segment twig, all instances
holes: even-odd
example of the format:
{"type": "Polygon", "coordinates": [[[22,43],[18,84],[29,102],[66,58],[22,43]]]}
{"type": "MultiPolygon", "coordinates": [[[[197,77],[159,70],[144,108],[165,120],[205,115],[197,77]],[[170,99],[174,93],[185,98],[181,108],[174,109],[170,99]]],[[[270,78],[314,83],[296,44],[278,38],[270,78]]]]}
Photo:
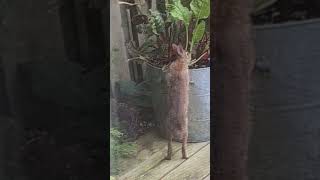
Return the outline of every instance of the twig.
{"type": "Polygon", "coordinates": [[[128,59],[128,61],[130,61],[138,59],[142,60],[150,66],[157,69],[161,69],[163,68],[157,67],[151,63],[150,62],[147,58],[140,56],[141,57],[136,57],[128,59]]]}
{"type": "Polygon", "coordinates": [[[194,64],[200,60],[201,60],[201,58],[207,54],[207,51],[204,52],[206,53],[204,53],[197,59],[190,62],[189,66],[193,65],[194,64]]]}
{"type": "Polygon", "coordinates": [[[135,3],[131,3],[120,1],[119,0],[118,4],[122,5],[122,4],[131,6],[140,5],[142,4],[135,3]]]}

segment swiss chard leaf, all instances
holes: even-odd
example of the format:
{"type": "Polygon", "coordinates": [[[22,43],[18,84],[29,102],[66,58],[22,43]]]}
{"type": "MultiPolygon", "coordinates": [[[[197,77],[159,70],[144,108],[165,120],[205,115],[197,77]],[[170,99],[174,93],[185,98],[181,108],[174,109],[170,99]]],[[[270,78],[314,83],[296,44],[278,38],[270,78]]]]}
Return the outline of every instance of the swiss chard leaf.
{"type": "Polygon", "coordinates": [[[190,23],[190,21],[192,13],[188,8],[182,5],[181,0],[176,0],[175,2],[174,0],[172,4],[167,4],[167,8],[169,11],[171,15],[175,20],[182,20],[187,27],[190,23]]]}
{"type": "Polygon", "coordinates": [[[210,0],[192,0],[190,4],[190,7],[193,13],[197,20],[198,19],[203,19],[208,18],[208,17],[210,14],[210,0]]]}
{"type": "Polygon", "coordinates": [[[159,35],[159,33],[161,33],[165,31],[164,27],[165,25],[165,21],[163,19],[162,14],[157,11],[150,10],[151,15],[149,17],[149,21],[151,30],[153,34],[159,35]]]}
{"type": "Polygon", "coordinates": [[[205,21],[201,21],[197,26],[196,24],[196,27],[193,32],[192,40],[193,44],[195,44],[199,42],[202,38],[204,34],[205,30],[205,21]]]}

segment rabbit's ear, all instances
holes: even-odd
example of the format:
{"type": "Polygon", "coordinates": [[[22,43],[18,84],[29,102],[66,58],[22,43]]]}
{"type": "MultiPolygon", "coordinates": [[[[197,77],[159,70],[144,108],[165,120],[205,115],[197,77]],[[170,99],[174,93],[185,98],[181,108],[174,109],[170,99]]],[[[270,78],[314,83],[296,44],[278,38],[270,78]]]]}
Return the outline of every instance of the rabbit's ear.
{"type": "Polygon", "coordinates": [[[179,47],[177,47],[179,46],[173,43],[172,46],[172,50],[175,52],[177,52],[179,47]]]}
{"type": "Polygon", "coordinates": [[[174,52],[175,53],[179,55],[180,56],[184,56],[184,52],[185,52],[181,44],[177,45],[176,44],[172,44],[172,49],[174,52]]]}
{"type": "Polygon", "coordinates": [[[179,44],[177,51],[178,54],[183,57],[185,54],[184,55],[185,51],[181,44],[179,44]]]}

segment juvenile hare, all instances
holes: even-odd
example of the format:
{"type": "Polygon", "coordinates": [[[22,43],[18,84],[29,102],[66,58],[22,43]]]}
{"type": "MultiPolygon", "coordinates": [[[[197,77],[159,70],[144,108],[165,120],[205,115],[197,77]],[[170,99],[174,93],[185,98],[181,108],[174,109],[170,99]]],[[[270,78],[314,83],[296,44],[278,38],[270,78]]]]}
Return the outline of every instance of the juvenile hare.
{"type": "Polygon", "coordinates": [[[172,155],[172,141],[174,134],[177,137],[181,138],[182,144],[182,158],[187,159],[186,148],[187,141],[188,137],[188,111],[189,97],[188,93],[189,89],[189,77],[188,64],[191,58],[188,52],[185,51],[181,45],[178,46],[174,44],[172,46],[173,53],[173,57],[174,61],[169,65],[168,70],[166,75],[166,79],[168,87],[168,106],[169,110],[167,120],[169,141],[168,142],[168,151],[166,159],[170,160],[172,155]]]}

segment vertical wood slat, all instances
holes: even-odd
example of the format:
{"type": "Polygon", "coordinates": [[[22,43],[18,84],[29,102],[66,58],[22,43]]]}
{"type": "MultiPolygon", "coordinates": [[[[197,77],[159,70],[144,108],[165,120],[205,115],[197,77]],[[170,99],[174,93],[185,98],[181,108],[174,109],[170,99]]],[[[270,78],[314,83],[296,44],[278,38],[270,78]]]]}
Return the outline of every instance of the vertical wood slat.
{"type": "MultiPolygon", "coordinates": [[[[121,27],[123,31],[125,43],[127,43],[131,41],[131,37],[130,33],[131,33],[129,25],[130,24],[129,21],[130,17],[128,13],[130,13],[129,12],[126,5],[121,5],[120,8],[120,15],[122,20],[121,25],[121,27]]],[[[132,66],[132,62],[128,62],[128,66],[129,70],[130,80],[134,81],[134,74],[132,66]]],[[[132,58],[128,55],[127,54],[128,58],[132,58]]]]}
{"type": "MultiPolygon", "coordinates": [[[[138,30],[137,30],[136,26],[132,23],[131,18],[139,13],[136,6],[131,6],[129,7],[130,13],[130,18],[129,20],[131,25],[132,39],[135,43],[136,47],[138,47],[140,45],[139,40],[138,30]]],[[[134,62],[133,63],[134,75],[135,79],[134,77],[135,82],[139,83],[139,82],[143,81],[143,78],[141,64],[134,62]]],[[[135,2],[134,0],[130,2],[132,3],[136,3],[135,2]]]]}
{"type": "MultiPolygon", "coordinates": [[[[137,5],[138,4],[141,4],[141,8],[140,10],[143,14],[147,14],[149,13],[149,9],[151,9],[155,10],[156,8],[156,0],[136,0],[137,5]]],[[[146,69],[146,65],[144,64],[139,64],[139,66],[137,66],[138,71],[139,75],[139,80],[142,81],[143,81],[144,77],[144,73],[146,69]]],[[[140,45],[143,44],[146,39],[146,36],[143,34],[138,34],[137,32],[138,37],[138,41],[140,45]]]]}
{"type": "MultiPolygon", "coordinates": [[[[144,42],[145,38],[143,34],[139,34],[137,28],[131,21],[131,19],[133,16],[138,14],[138,11],[137,6],[132,6],[122,5],[121,8],[121,15],[123,19],[122,26],[124,30],[125,38],[127,43],[131,41],[134,42],[135,46],[139,46],[140,45],[144,42]]],[[[129,62],[129,68],[131,79],[132,80],[138,83],[142,81],[143,81],[143,73],[145,68],[141,64],[134,62],[129,62]]],[[[149,7],[154,10],[156,9],[156,0],[147,1],[143,0],[130,0],[129,3],[134,3],[141,4],[141,12],[145,14],[150,12],[148,12],[149,7]],[[151,8],[150,5],[147,5],[151,3],[151,8]]]]}
{"type": "MultiPolygon", "coordinates": [[[[133,42],[133,34],[132,29],[131,18],[131,14],[130,9],[126,9],[126,12],[127,26],[126,26],[128,31],[127,32],[128,37],[127,35],[127,37],[129,41],[129,42],[133,42]]],[[[131,80],[136,81],[136,72],[134,62],[130,61],[129,64],[129,68],[130,72],[131,80]]],[[[131,58],[131,57],[132,56],[128,57],[131,58]]]]}
{"type": "MultiPolygon", "coordinates": [[[[125,42],[128,43],[132,42],[137,43],[134,40],[133,26],[131,22],[132,12],[132,7],[128,7],[127,5],[124,5],[120,7],[121,15],[123,20],[122,23],[122,27],[124,32],[125,42]]],[[[131,80],[137,82],[137,70],[136,65],[137,63],[131,61],[129,62],[128,62],[130,77],[131,80]]],[[[127,57],[131,58],[133,57],[129,56],[127,57]]],[[[135,45],[137,45],[136,43],[135,45]]]]}

